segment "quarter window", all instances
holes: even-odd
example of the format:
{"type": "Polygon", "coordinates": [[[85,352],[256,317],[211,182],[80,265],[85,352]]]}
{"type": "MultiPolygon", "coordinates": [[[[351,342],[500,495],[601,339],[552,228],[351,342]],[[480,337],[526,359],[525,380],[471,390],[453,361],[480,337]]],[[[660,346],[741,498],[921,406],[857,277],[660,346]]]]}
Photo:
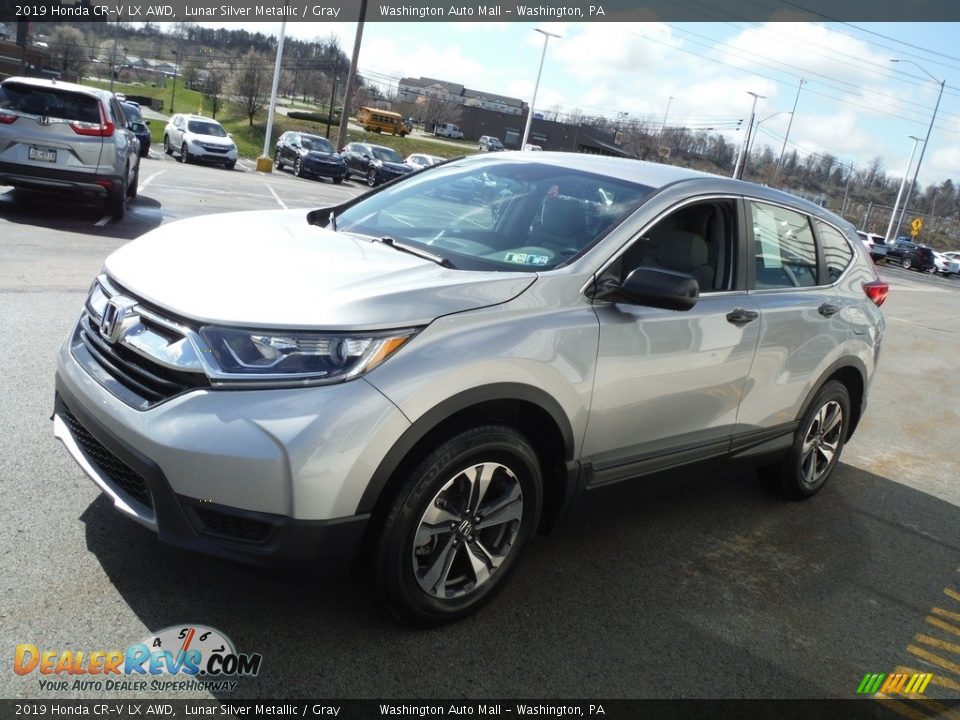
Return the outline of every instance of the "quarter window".
{"type": "Polygon", "coordinates": [[[750,202],[753,228],[753,252],[756,270],[755,285],[757,289],[812,287],[817,285],[817,260],[815,243],[808,216],[773,205],[750,202]]]}
{"type": "Polygon", "coordinates": [[[844,236],[836,229],[820,221],[815,221],[816,228],[825,262],[829,283],[836,282],[850,263],[854,255],[844,236]]]}

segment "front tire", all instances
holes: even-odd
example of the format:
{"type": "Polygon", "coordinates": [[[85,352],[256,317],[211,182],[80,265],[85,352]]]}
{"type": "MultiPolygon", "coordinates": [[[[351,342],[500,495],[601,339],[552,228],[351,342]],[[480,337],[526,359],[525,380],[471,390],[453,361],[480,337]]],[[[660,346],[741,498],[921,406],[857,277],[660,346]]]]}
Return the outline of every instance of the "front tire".
{"type": "Polygon", "coordinates": [[[294,163],[293,174],[297,177],[303,177],[302,160],[299,158],[297,158],[294,163]]]}
{"type": "Polygon", "coordinates": [[[910,269],[912,265],[912,260],[908,257],[903,257],[901,260],[901,267],[904,269],[910,269]]]}
{"type": "Polygon", "coordinates": [[[368,172],[366,177],[368,186],[372,188],[377,186],[379,179],[376,170],[371,168],[368,172]]]}
{"type": "Polygon", "coordinates": [[[283,163],[280,150],[278,150],[275,155],[275,166],[278,171],[283,170],[283,163]]]}
{"type": "Polygon", "coordinates": [[[832,379],[821,388],[801,420],[789,455],[776,465],[763,469],[759,472],[788,497],[794,499],[805,499],[817,493],[829,479],[837,464],[844,445],[851,417],[849,392],[844,384],[832,379]]]}
{"type": "Polygon", "coordinates": [[[169,136],[165,135],[163,141],[163,147],[165,155],[172,155],[173,150],[169,140],[169,136]]]}
{"type": "Polygon", "coordinates": [[[180,150],[180,161],[185,164],[190,163],[191,160],[186,143],[183,143],[180,150]]]}
{"type": "Polygon", "coordinates": [[[542,482],[537,455],[526,439],[509,426],[487,425],[461,431],[429,452],[408,476],[388,511],[375,547],[375,569],[377,586],[386,605],[397,617],[420,624],[438,624],[457,620],[478,610],[502,589],[539,521],[542,498],[542,482]]]}

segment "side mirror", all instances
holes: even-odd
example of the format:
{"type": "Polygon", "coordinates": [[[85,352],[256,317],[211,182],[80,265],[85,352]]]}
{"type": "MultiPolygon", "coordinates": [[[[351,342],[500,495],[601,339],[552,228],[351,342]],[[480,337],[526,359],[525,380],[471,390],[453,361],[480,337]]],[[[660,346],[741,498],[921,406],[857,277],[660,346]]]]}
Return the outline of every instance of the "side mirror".
{"type": "Polygon", "coordinates": [[[149,126],[151,123],[151,121],[147,119],[146,119],[143,121],[145,125],[149,126]]]}
{"type": "Polygon", "coordinates": [[[694,307],[699,297],[699,285],[691,275],[667,269],[654,267],[640,267],[633,270],[627,277],[622,284],[612,280],[601,282],[598,286],[595,298],[678,311],[687,311],[694,307]]]}

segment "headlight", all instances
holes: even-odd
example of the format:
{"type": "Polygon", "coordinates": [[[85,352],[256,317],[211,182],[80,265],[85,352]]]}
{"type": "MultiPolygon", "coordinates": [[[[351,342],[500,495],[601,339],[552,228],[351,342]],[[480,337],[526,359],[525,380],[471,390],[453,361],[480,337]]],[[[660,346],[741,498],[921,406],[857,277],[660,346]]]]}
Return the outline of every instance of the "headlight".
{"type": "Polygon", "coordinates": [[[199,334],[210,349],[210,359],[220,372],[210,378],[216,384],[257,381],[278,385],[320,384],[350,380],[371,370],[383,362],[417,333],[417,329],[405,329],[380,333],[358,334],[334,334],[298,331],[292,332],[242,330],[210,326],[200,328],[199,334]]]}

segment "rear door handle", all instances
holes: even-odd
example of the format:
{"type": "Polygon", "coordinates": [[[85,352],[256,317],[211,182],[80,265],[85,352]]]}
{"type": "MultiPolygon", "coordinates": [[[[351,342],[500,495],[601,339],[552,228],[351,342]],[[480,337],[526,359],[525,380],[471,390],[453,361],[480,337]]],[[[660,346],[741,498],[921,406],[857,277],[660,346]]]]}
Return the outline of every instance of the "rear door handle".
{"type": "Polygon", "coordinates": [[[727,320],[732,323],[739,326],[744,325],[757,319],[760,314],[756,311],[750,310],[743,308],[736,308],[726,315],[727,320]]]}
{"type": "Polygon", "coordinates": [[[818,313],[826,317],[836,314],[840,308],[828,302],[822,304],[818,309],[818,313]]]}

